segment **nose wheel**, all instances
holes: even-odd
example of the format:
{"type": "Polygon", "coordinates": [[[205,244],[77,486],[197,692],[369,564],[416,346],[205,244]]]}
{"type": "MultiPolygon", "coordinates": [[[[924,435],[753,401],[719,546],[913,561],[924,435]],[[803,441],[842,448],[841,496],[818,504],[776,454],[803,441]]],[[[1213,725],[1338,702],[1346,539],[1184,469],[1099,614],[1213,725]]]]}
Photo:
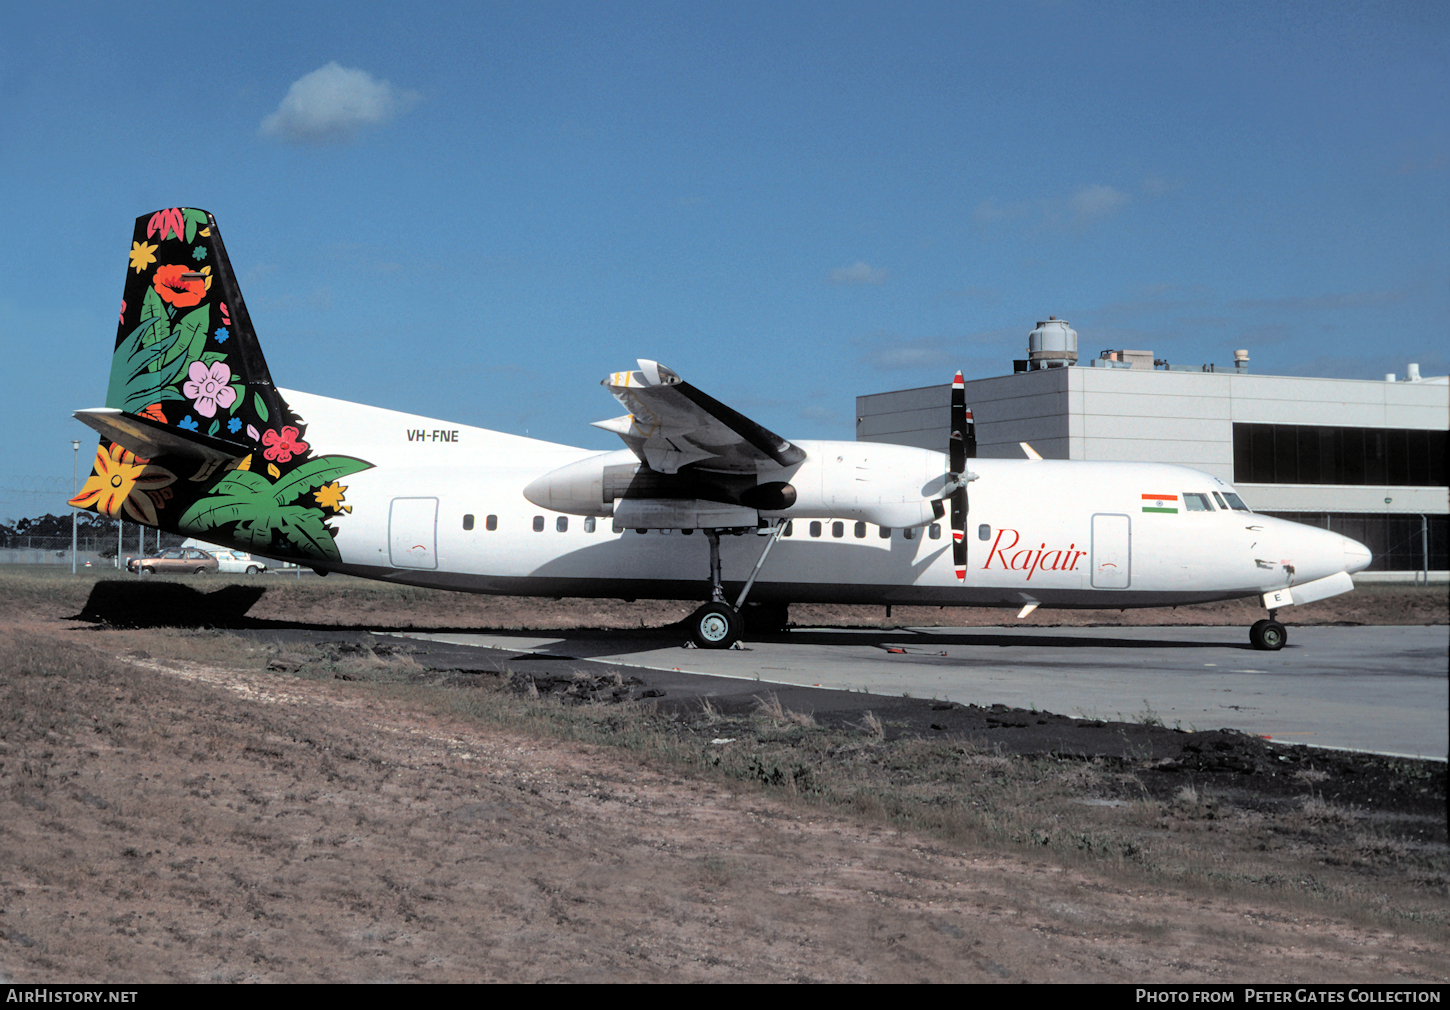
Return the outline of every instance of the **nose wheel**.
{"type": "Polygon", "coordinates": [[[1287,641],[1287,631],[1284,625],[1273,619],[1263,619],[1252,625],[1249,633],[1250,641],[1255,649],[1266,651],[1277,651],[1283,648],[1287,641]]]}

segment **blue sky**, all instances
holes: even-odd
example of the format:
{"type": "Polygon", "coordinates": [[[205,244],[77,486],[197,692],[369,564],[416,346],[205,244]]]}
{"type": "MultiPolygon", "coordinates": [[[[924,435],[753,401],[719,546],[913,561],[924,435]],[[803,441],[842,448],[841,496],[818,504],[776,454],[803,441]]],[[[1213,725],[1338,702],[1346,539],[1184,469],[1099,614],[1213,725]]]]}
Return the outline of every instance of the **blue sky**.
{"type": "MultiPolygon", "coordinates": [[[[856,395],[1010,371],[1036,321],[1054,313],[1077,328],[1084,357],[1106,348],[1147,348],[1176,365],[1225,364],[1244,346],[1256,372],[1376,379],[1417,360],[1425,376],[1450,373],[1450,8],[1442,3],[1033,4],[546,3],[388,4],[54,4],[9,14],[0,46],[0,181],[8,197],[0,244],[0,335],[6,352],[3,421],[27,448],[0,463],[0,489],[63,476],[75,437],[86,460],[95,440],[68,412],[102,403],[134,217],[168,206],[201,206],[216,215],[275,379],[284,386],[577,445],[618,447],[587,422],[620,413],[598,380],[647,356],[788,438],[853,438],[856,395]]],[[[0,519],[60,510],[64,502],[0,490],[0,519]]]]}

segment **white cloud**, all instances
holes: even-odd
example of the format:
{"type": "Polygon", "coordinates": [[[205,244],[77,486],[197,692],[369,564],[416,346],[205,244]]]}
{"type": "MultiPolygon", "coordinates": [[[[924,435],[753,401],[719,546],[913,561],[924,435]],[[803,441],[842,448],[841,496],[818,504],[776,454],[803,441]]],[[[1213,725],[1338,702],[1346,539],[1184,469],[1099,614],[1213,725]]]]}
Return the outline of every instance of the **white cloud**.
{"type": "Polygon", "coordinates": [[[286,142],[318,145],[350,142],[363,128],[384,123],[412,107],[420,98],[417,92],[397,90],[388,81],[379,81],[363,70],[342,67],[334,61],[294,82],[277,109],[261,122],[260,133],[286,142]]]}
{"type": "Polygon", "coordinates": [[[1129,196],[1106,185],[1095,184],[1081,188],[1073,196],[1070,202],[1073,213],[1079,222],[1108,216],[1116,212],[1129,202],[1129,196]]]}
{"type": "Polygon", "coordinates": [[[886,278],[887,274],[885,270],[873,268],[863,261],[858,261],[849,266],[835,269],[828,274],[828,280],[834,284],[860,284],[880,286],[886,278]]]}

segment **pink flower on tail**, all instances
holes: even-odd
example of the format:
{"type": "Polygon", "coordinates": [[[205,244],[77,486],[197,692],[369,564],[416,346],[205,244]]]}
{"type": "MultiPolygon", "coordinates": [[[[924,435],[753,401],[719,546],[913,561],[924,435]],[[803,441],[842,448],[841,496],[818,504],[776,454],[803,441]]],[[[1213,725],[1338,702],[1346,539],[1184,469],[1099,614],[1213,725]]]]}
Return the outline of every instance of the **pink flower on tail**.
{"type": "Polygon", "coordinates": [[[229,408],[236,399],[236,392],[228,385],[231,375],[229,366],[223,362],[215,362],[209,367],[201,361],[193,361],[189,368],[189,379],[183,385],[183,394],[195,400],[193,405],[197,413],[207,417],[214,417],[219,406],[224,409],[229,408]]]}

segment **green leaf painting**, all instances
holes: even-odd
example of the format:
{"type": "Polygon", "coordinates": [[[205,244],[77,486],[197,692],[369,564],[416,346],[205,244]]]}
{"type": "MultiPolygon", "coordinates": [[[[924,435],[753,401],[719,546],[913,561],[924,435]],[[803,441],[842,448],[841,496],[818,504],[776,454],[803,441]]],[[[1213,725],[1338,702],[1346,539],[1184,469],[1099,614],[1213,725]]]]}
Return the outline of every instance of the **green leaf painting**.
{"type": "Polygon", "coordinates": [[[166,387],[175,380],[182,364],[179,360],[164,368],[158,363],[164,349],[148,338],[162,320],[153,317],[145,320],[121,341],[113,355],[111,376],[105,404],[134,414],[148,405],[166,399],[179,399],[181,394],[170,391],[175,395],[165,396],[166,387]]]}
{"type": "Polygon", "coordinates": [[[303,504],[305,497],[337,478],[371,468],[371,463],[341,455],[317,457],[288,474],[282,482],[274,484],[262,474],[246,470],[233,470],[213,486],[210,494],[194,503],[179,519],[179,527],[197,534],[231,523],[237,523],[233,537],[262,551],[272,550],[277,536],[296,553],[321,560],[340,560],[340,555],[325,522],[324,513],[312,503],[303,504]]]}
{"type": "Polygon", "coordinates": [[[163,366],[174,360],[179,360],[184,363],[200,358],[207,336],[206,330],[209,318],[209,309],[205,304],[184,315],[174,326],[174,336],[172,344],[162,357],[161,362],[163,366]]]}

